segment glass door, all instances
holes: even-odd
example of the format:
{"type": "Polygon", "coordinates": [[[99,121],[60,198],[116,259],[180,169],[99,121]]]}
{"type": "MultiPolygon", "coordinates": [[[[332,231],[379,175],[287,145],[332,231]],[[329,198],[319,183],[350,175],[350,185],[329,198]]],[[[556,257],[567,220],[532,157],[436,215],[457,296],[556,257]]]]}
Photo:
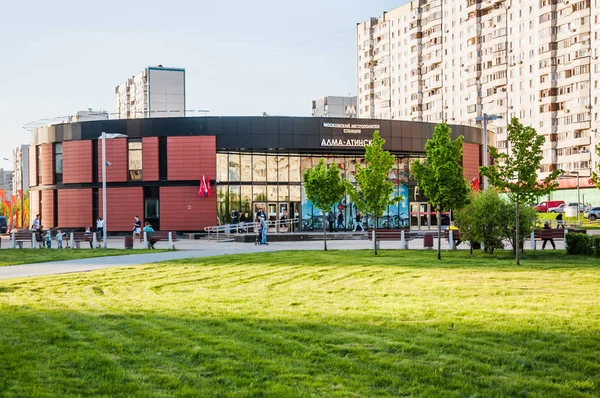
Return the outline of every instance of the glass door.
{"type": "Polygon", "coordinates": [[[269,227],[268,231],[273,232],[277,231],[278,223],[278,211],[277,213],[278,208],[277,203],[268,203],[267,220],[268,218],[269,223],[269,227]]]}

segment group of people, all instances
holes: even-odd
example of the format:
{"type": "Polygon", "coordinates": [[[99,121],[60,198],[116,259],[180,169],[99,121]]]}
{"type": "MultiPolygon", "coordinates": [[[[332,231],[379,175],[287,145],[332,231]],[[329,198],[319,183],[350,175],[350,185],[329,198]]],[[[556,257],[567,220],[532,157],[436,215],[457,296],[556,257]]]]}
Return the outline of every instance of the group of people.
{"type": "MultiPolygon", "coordinates": [[[[330,233],[334,232],[334,223],[335,225],[335,231],[338,232],[342,230],[346,231],[346,228],[344,224],[344,213],[340,210],[336,216],[333,212],[329,212],[327,216],[327,220],[330,233]]],[[[360,212],[357,212],[355,218],[354,227],[353,231],[355,232],[359,227],[361,231],[364,231],[362,220],[362,216],[360,212]]]]}

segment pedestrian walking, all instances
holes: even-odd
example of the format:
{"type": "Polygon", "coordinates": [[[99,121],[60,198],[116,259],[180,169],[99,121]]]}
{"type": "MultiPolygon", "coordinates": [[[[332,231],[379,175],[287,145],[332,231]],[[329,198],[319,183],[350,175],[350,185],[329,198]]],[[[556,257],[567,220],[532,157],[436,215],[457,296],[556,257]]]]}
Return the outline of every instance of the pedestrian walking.
{"type": "Polygon", "coordinates": [[[344,216],[341,210],[340,210],[337,217],[337,223],[336,230],[339,231],[340,229],[340,228],[345,230],[344,221],[344,216]]]}
{"type": "MultiPolygon", "coordinates": [[[[543,241],[542,250],[544,250],[547,242],[550,242],[554,250],[556,249],[555,243],[552,237],[548,238],[543,238],[543,241]]],[[[546,231],[551,231],[551,228],[548,222],[546,221],[544,224],[543,230],[546,231]]]]}
{"type": "Polygon", "coordinates": [[[353,231],[356,231],[359,226],[361,229],[361,231],[364,231],[364,228],[362,222],[362,216],[360,212],[357,212],[355,219],[355,225],[353,231]]]}
{"type": "Polygon", "coordinates": [[[133,234],[132,234],[134,242],[135,242],[136,234],[140,240],[140,244],[141,242],[141,221],[138,215],[137,214],[134,218],[133,227],[133,234]]]}
{"type": "Polygon", "coordinates": [[[329,232],[332,233],[334,232],[335,216],[333,212],[329,212],[327,216],[327,220],[329,229],[329,232]]]}

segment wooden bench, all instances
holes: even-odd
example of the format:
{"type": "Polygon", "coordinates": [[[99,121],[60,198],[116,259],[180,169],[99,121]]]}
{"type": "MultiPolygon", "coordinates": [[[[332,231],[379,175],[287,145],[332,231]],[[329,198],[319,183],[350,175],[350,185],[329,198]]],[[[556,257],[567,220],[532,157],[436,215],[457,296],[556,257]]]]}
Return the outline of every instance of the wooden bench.
{"type": "Polygon", "coordinates": [[[169,241],[169,248],[173,250],[176,248],[173,242],[178,241],[177,237],[175,232],[165,231],[155,231],[153,232],[144,232],[144,238],[147,243],[148,249],[154,249],[155,244],[160,241],[169,241]]]}
{"type": "MultiPolygon", "coordinates": [[[[81,242],[89,242],[90,246],[90,248],[93,248],[93,237],[94,233],[77,232],[73,232],[73,236],[74,248],[78,248],[79,250],[81,242]]],[[[67,235],[63,239],[69,237],[69,239],[71,238],[67,235]]],[[[68,243],[67,246],[68,248],[68,243]]]]}
{"type": "MultiPolygon", "coordinates": [[[[461,240],[461,234],[459,230],[452,230],[454,243],[453,244],[451,247],[455,249],[456,249],[456,242],[462,241],[461,240]]],[[[446,241],[449,241],[450,230],[448,227],[444,232],[444,236],[446,241]]]]}
{"type": "MultiPolygon", "coordinates": [[[[561,228],[557,228],[555,229],[543,229],[534,231],[534,238],[536,241],[540,240],[549,239],[560,240],[564,240],[565,229],[561,228]]],[[[581,233],[585,234],[588,232],[585,230],[567,229],[566,231],[569,233],[581,233]]]]}
{"type": "MultiPolygon", "coordinates": [[[[401,240],[402,231],[404,231],[406,240],[410,240],[410,229],[376,229],[376,238],[379,242],[379,240],[401,240]]],[[[367,229],[369,240],[372,240],[372,236],[373,228],[367,229]]]]}
{"type": "Polygon", "coordinates": [[[35,238],[34,237],[35,232],[30,230],[23,230],[21,231],[13,232],[11,236],[13,243],[12,247],[15,248],[18,246],[21,250],[23,247],[23,242],[30,242],[32,247],[33,248],[37,242],[40,246],[43,241],[37,239],[37,234],[35,238]]]}

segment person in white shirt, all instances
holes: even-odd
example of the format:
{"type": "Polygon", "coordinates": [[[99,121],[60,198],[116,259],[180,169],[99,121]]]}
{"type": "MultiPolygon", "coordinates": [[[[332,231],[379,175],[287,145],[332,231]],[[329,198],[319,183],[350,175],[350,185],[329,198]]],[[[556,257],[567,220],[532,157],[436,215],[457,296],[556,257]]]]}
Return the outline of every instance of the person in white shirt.
{"type": "Polygon", "coordinates": [[[99,241],[103,239],[104,224],[104,220],[100,217],[98,217],[96,226],[97,234],[97,238],[99,241]]]}
{"type": "Polygon", "coordinates": [[[64,234],[60,229],[58,230],[57,230],[55,238],[57,243],[57,247],[58,249],[62,249],[63,247],[63,238],[64,234]]]}

